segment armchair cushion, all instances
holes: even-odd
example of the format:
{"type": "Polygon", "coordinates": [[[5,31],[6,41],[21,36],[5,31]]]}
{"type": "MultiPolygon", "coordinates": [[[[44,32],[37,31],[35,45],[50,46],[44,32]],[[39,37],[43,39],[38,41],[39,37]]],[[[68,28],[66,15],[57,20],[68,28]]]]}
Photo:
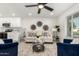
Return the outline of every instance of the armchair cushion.
{"type": "Polygon", "coordinates": [[[12,43],[13,42],[12,39],[3,39],[4,43],[12,43]]]}
{"type": "Polygon", "coordinates": [[[64,39],[64,43],[70,43],[74,40],[71,39],[64,39]]]}

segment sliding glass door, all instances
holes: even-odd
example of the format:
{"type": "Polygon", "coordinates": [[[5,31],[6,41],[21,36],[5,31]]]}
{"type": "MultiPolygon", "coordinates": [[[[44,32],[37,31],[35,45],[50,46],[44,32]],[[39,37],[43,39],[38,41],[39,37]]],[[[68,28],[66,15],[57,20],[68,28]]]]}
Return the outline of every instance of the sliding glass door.
{"type": "Polygon", "coordinates": [[[68,16],[67,19],[67,35],[71,37],[78,38],[79,38],[79,13],[77,13],[71,16],[68,16]]]}

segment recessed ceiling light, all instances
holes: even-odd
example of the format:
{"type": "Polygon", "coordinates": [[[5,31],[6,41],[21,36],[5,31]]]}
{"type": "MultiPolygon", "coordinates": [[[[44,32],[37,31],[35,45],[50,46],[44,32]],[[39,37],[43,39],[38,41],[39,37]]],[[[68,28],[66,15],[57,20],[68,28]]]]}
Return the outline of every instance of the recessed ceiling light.
{"type": "Polygon", "coordinates": [[[16,14],[14,13],[12,13],[12,16],[16,16],[16,14]]]}
{"type": "Polygon", "coordinates": [[[29,16],[32,16],[32,13],[28,13],[29,16]]]}
{"type": "Polygon", "coordinates": [[[55,14],[53,13],[52,11],[50,14],[51,16],[55,14]]]}

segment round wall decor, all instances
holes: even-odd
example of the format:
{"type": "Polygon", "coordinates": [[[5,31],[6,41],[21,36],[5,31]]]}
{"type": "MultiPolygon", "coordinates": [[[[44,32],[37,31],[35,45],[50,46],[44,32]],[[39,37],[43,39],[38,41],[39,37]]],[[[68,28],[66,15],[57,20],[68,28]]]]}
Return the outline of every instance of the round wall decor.
{"type": "Polygon", "coordinates": [[[46,30],[50,30],[49,29],[48,25],[44,25],[43,28],[43,30],[48,31],[46,30]]]}
{"type": "Polygon", "coordinates": [[[33,23],[33,25],[31,25],[31,29],[34,30],[36,29],[36,27],[33,23]]]}
{"type": "Polygon", "coordinates": [[[42,22],[40,21],[38,21],[37,24],[38,27],[41,27],[42,26],[42,22]]]}

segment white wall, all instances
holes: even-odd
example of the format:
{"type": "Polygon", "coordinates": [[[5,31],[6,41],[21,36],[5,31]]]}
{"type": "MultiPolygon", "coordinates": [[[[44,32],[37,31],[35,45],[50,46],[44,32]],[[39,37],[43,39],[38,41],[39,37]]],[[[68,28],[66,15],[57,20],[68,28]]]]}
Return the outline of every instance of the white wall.
{"type": "MultiPolygon", "coordinates": [[[[39,21],[43,22],[43,26],[44,24],[48,25],[50,30],[51,30],[56,23],[56,19],[52,18],[46,18],[34,17],[36,18],[32,17],[27,17],[23,19],[22,19],[21,23],[22,21],[22,27],[25,28],[27,29],[25,30],[31,30],[30,27],[33,23],[34,24],[37,26],[36,23],[39,21]]],[[[36,27],[38,28],[36,29],[41,29],[42,31],[42,27],[36,27]]]]}
{"type": "Polygon", "coordinates": [[[67,16],[71,15],[77,12],[79,12],[79,4],[76,4],[73,6],[64,13],[58,18],[58,24],[59,24],[61,28],[60,37],[61,41],[63,41],[63,40],[67,35],[67,16]]]}
{"type": "Polygon", "coordinates": [[[0,27],[2,27],[2,24],[5,23],[11,23],[11,27],[21,27],[26,29],[26,31],[30,31],[31,29],[30,28],[32,24],[35,24],[37,26],[37,30],[43,30],[43,25],[48,25],[49,26],[49,30],[53,30],[52,29],[56,24],[56,19],[54,18],[50,18],[46,17],[48,18],[38,17],[28,17],[24,18],[12,17],[0,17],[0,27]],[[37,24],[38,21],[40,21],[44,24],[40,27],[38,27],[37,24]]]}
{"type": "Polygon", "coordinates": [[[21,27],[21,18],[17,17],[0,17],[0,27],[2,27],[2,24],[5,23],[11,23],[11,27],[21,27]]]}

